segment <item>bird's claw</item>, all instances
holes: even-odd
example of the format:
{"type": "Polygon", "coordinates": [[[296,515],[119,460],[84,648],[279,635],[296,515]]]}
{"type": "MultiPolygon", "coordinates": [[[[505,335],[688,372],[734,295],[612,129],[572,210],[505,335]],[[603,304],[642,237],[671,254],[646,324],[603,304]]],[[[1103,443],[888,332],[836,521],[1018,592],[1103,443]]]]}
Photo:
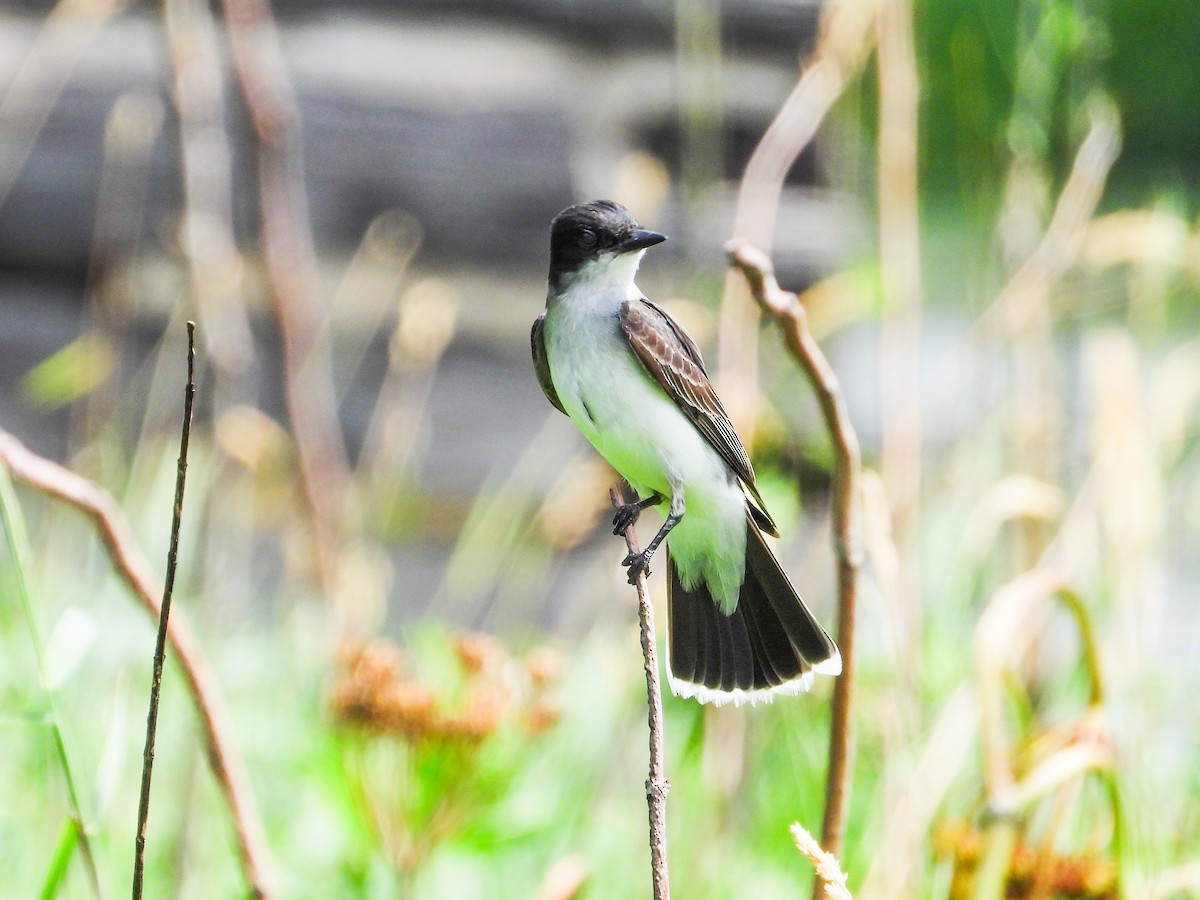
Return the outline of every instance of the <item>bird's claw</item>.
{"type": "Polygon", "coordinates": [[[640,515],[641,509],[639,504],[624,504],[617,509],[613,519],[613,535],[618,536],[624,536],[628,528],[634,524],[640,515]]]}
{"type": "Polygon", "coordinates": [[[628,583],[632,585],[636,584],[637,580],[640,575],[650,575],[651,571],[649,567],[650,555],[643,551],[639,553],[629,553],[622,561],[622,566],[628,567],[628,583]]]}

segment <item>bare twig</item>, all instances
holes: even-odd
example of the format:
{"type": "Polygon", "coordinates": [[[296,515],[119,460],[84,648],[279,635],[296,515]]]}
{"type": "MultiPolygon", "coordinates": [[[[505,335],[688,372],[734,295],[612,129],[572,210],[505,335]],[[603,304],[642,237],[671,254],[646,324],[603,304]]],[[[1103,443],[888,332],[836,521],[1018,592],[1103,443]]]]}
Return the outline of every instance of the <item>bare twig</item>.
{"type": "Polygon", "coordinates": [[[153,660],[152,680],[143,757],[143,765],[139,804],[132,891],[135,900],[142,897],[143,886],[145,847],[158,712],[167,638],[167,630],[177,565],[179,536],[186,479],[187,459],[195,391],[194,368],[195,352],[194,341],[195,323],[188,320],[187,382],[186,382],[183,420],[165,579],[159,614],[159,623],[153,660]]]}
{"type": "MultiPolygon", "coordinates": [[[[733,268],[740,269],[757,304],[771,313],[783,330],[787,344],[815,390],[837,456],[836,499],[833,510],[834,541],[838,562],[838,639],[843,659],[843,676],[835,683],[831,726],[830,755],[822,842],[833,854],[840,854],[852,761],[851,707],[856,576],[862,554],[852,522],[859,467],[859,447],[833,372],[807,328],[805,314],[795,295],[781,290],[775,280],[769,256],[779,200],[786,175],[849,82],[859,72],[873,44],[877,0],[835,0],[823,7],[819,42],[801,78],[754,151],[740,185],[733,240],[725,246],[733,268]]],[[[719,356],[722,370],[744,373],[757,345],[756,317],[732,271],[726,278],[721,317],[719,356]]],[[[752,421],[738,424],[749,432],[752,421]]]]}
{"type": "MultiPolygon", "coordinates": [[[[218,684],[181,609],[176,611],[168,623],[167,636],[199,715],[210,764],[233,818],[243,870],[253,897],[266,897],[269,856],[263,827],[245,768],[234,746],[229,714],[218,684]]],[[[59,465],[31,452],[11,435],[0,430],[0,462],[15,480],[77,508],[92,520],[114,566],[148,613],[157,619],[160,611],[157,580],[122,512],[107,490],[59,465]]]]}
{"type": "MultiPolygon", "coordinates": [[[[647,687],[650,764],[646,789],[649,817],[649,828],[654,900],[668,900],[670,894],[666,837],[666,799],[670,786],[665,776],[662,698],[656,649],[653,607],[648,592],[645,573],[638,575],[636,582],[639,605],[640,631],[647,687]]],[[[626,486],[622,483],[611,489],[610,496],[613,506],[617,508],[631,500],[626,495],[626,486]]],[[[629,552],[634,555],[640,552],[634,528],[630,526],[624,533],[629,552]]]]}
{"type": "Polygon", "coordinates": [[[853,754],[852,701],[857,573],[863,556],[854,517],[860,465],[859,444],[836,376],[808,328],[806,314],[796,295],[779,287],[769,257],[743,241],[729,241],[725,248],[731,265],[742,272],[756,301],[774,318],[782,333],[790,353],[801,367],[815,392],[835,454],[834,501],[831,513],[835,554],[837,559],[838,607],[837,639],[843,662],[843,673],[834,686],[825,810],[821,846],[836,856],[841,856],[853,754]]]}

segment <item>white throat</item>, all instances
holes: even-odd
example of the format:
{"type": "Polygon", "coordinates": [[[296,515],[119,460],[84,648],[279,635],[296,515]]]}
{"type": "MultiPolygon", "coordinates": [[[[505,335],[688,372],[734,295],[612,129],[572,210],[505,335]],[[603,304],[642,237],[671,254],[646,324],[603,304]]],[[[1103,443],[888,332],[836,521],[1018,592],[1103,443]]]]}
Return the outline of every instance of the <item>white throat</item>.
{"type": "Polygon", "coordinates": [[[621,303],[628,299],[642,297],[641,290],[636,286],[635,278],[644,250],[617,254],[605,254],[585,264],[567,280],[562,292],[563,296],[572,298],[573,303],[588,298],[609,298],[610,302],[621,303]]]}

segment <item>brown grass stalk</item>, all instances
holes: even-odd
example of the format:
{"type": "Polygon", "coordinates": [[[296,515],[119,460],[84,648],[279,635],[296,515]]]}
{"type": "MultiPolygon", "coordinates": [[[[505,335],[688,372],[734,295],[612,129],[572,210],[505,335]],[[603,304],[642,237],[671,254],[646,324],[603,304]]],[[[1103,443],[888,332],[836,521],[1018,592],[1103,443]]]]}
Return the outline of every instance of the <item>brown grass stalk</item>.
{"type": "Polygon", "coordinates": [[[860,460],[859,443],[834,371],[808,328],[806,314],[796,295],[779,287],[769,257],[743,241],[734,240],[725,246],[731,266],[741,271],[760,306],[771,315],[782,333],[788,350],[803,371],[816,395],[835,455],[834,498],[831,516],[837,568],[838,615],[837,638],[843,661],[843,672],[834,685],[828,772],[821,846],[836,856],[843,854],[845,820],[853,762],[853,732],[852,719],[854,646],[857,575],[863,555],[855,519],[855,501],[858,491],[860,460]]]}
{"type": "Polygon", "coordinates": [[[261,235],[268,284],[282,338],[285,402],[297,446],[303,492],[314,542],[316,576],[328,600],[333,598],[345,513],[343,503],[351,479],[334,393],[331,358],[318,290],[318,271],[305,189],[303,160],[299,136],[299,113],[283,59],[279,36],[268,0],[223,0],[224,17],[234,72],[258,139],[258,177],[261,235]]]}
{"type": "Polygon", "coordinates": [[[57,0],[47,12],[37,33],[7,77],[7,85],[0,99],[0,167],[0,206],[5,202],[22,171],[56,104],[74,73],[89,44],[111,19],[123,12],[128,4],[125,0],[57,0]]]}
{"type": "Polygon", "coordinates": [[[1021,574],[997,591],[976,626],[974,649],[981,710],[981,740],[983,755],[983,770],[991,811],[1002,816],[1012,814],[1063,779],[1053,774],[1054,770],[1037,768],[1018,781],[1013,764],[1013,741],[1009,738],[1005,702],[1008,669],[1039,633],[1041,618],[1034,618],[1052,600],[1059,600],[1076,621],[1083,650],[1083,659],[1089,678],[1089,706],[1095,710],[1102,705],[1104,697],[1099,655],[1087,612],[1078,596],[1055,571],[1047,567],[1038,567],[1021,574]]]}
{"type": "MultiPolygon", "coordinates": [[[[265,832],[246,770],[232,738],[233,730],[221,689],[182,610],[177,610],[167,625],[167,641],[179,665],[200,719],[209,763],[233,820],[241,864],[252,897],[268,897],[269,854],[265,832]]],[[[16,481],[74,507],[91,519],[116,571],[149,614],[157,621],[160,615],[159,581],[136,540],[130,526],[109,491],[56,463],[32,453],[12,435],[0,430],[0,465],[4,465],[16,481]]]]}
{"type": "Polygon", "coordinates": [[[921,620],[919,554],[911,551],[913,536],[919,532],[923,431],[920,398],[922,294],[918,180],[918,126],[919,84],[914,44],[912,0],[890,0],[880,4],[875,19],[879,101],[877,151],[878,242],[883,308],[880,323],[879,388],[881,423],[879,467],[890,497],[891,530],[899,552],[893,599],[900,626],[903,673],[900,680],[915,687],[920,657],[921,620]]]}
{"type": "Polygon", "coordinates": [[[216,26],[209,5],[191,0],[166,0],[161,10],[173,77],[172,98],[178,114],[183,195],[180,242],[205,340],[206,354],[224,374],[242,374],[254,361],[253,339],[244,303],[244,265],[236,246],[233,224],[232,152],[224,129],[223,70],[216,26]]]}
{"type": "MultiPolygon", "coordinates": [[[[837,457],[833,528],[838,567],[838,637],[844,669],[834,688],[829,767],[822,844],[836,855],[841,853],[852,760],[852,731],[851,727],[853,640],[858,568],[863,557],[852,522],[859,467],[858,443],[833,372],[807,326],[806,316],[795,295],[778,288],[770,261],[778,206],[786,176],[850,81],[858,75],[874,43],[878,0],[834,0],[823,7],[817,44],[793,90],[759,142],[749,160],[739,188],[732,241],[725,246],[731,263],[721,309],[719,360],[721,370],[745,374],[757,348],[757,308],[749,302],[742,280],[731,271],[738,268],[757,306],[767,310],[782,328],[787,345],[815,390],[837,457]]],[[[753,431],[752,413],[739,414],[739,431],[753,431]]],[[[813,892],[822,890],[818,881],[813,892]]]]}
{"type": "MultiPolygon", "coordinates": [[[[778,207],[787,174],[806,147],[811,143],[823,121],[849,83],[861,69],[873,43],[872,23],[877,0],[833,0],[823,5],[817,43],[793,89],[776,114],[751,154],[739,185],[732,234],[770,254],[773,244],[778,207]]],[[[726,380],[731,374],[746,380],[751,377],[757,347],[757,311],[741,280],[730,273],[725,281],[718,333],[717,367],[726,380]]],[[[750,435],[753,431],[753,407],[748,403],[743,410],[730,404],[739,433],[750,435]]],[[[752,385],[746,384],[742,396],[752,394],[752,385]]]]}
{"type": "MultiPolygon", "coordinates": [[[[665,774],[662,697],[656,648],[656,634],[653,609],[648,590],[646,574],[642,572],[635,581],[639,604],[640,634],[647,688],[649,734],[649,776],[645,784],[648,808],[653,891],[654,900],[667,900],[670,896],[667,850],[666,815],[666,799],[670,786],[665,774]]],[[[621,483],[610,491],[612,506],[619,507],[635,499],[628,496],[625,484],[621,483]]],[[[634,526],[625,529],[625,540],[630,554],[640,553],[634,526]]]]}
{"type": "Polygon", "coordinates": [[[1049,224],[1035,250],[1018,268],[980,319],[977,327],[984,330],[995,329],[1006,335],[1019,333],[1035,312],[1047,302],[1050,290],[1074,263],[1089,223],[1101,199],[1109,172],[1120,151],[1120,124],[1115,110],[1108,103],[1098,101],[1091,107],[1089,131],[1077,150],[1070,173],[1059,195],[1049,224]]]}
{"type": "MultiPolygon", "coordinates": [[[[1051,814],[1043,842],[1051,848],[1073,791],[1076,798],[1078,779],[1091,772],[1111,779],[1116,759],[1103,706],[1104,694],[1100,662],[1091,621],[1082,600],[1051,567],[1042,565],[1022,573],[996,592],[976,626],[974,645],[980,710],[980,735],[989,819],[984,835],[983,851],[974,881],[976,898],[1002,897],[1009,879],[1020,834],[1020,820],[1040,799],[1057,793],[1057,809],[1051,814]],[[1090,686],[1087,710],[1070,732],[1052,738],[1053,750],[1017,775],[1016,743],[1010,734],[1006,697],[1012,683],[1011,669],[1041,632],[1051,601],[1060,601],[1077,625],[1090,686]]],[[[1115,827],[1120,830],[1122,816],[1115,790],[1111,792],[1115,827]]]]}

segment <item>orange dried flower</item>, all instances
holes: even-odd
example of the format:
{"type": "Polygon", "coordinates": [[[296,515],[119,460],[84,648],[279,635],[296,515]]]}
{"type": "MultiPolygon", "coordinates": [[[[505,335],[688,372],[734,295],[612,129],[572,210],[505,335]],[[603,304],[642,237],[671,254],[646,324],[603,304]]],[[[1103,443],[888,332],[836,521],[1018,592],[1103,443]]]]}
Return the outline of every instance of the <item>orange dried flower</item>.
{"type": "MultiPolygon", "coordinates": [[[[1007,877],[1006,897],[1025,897],[1035,889],[1049,891],[1052,896],[1090,900],[1115,900],[1117,893],[1117,866],[1110,860],[1089,855],[1070,856],[1035,851],[1025,843],[1020,843],[1014,848],[1007,877]]],[[[950,897],[973,896],[975,873],[984,850],[984,833],[963,822],[944,822],[938,828],[935,835],[935,849],[941,855],[951,856],[955,862],[950,897]]]]}
{"type": "Polygon", "coordinates": [[[541,701],[533,703],[524,713],[524,725],[529,734],[536,736],[541,734],[553,727],[561,718],[562,712],[557,706],[541,701]]]}
{"type": "Polygon", "coordinates": [[[420,683],[410,681],[395,683],[378,698],[380,717],[386,728],[411,737],[420,737],[430,732],[436,725],[436,701],[432,692],[420,683]]]}
{"type": "Polygon", "coordinates": [[[501,722],[509,705],[510,693],[498,684],[484,683],[475,686],[468,697],[465,709],[461,715],[447,720],[446,727],[447,736],[463,738],[474,741],[482,740],[494,732],[501,722]]]}
{"type": "Polygon", "coordinates": [[[455,652],[462,666],[468,673],[475,674],[501,665],[508,657],[502,642],[495,636],[480,632],[462,632],[455,641],[455,652]]]}
{"type": "Polygon", "coordinates": [[[403,653],[391,642],[379,639],[364,643],[344,642],[338,650],[338,661],[350,679],[366,684],[378,684],[395,679],[403,664],[403,653]]]}
{"type": "Polygon", "coordinates": [[[548,684],[559,679],[564,667],[562,655],[558,650],[546,645],[542,645],[535,648],[527,654],[524,660],[524,666],[532,683],[538,687],[544,687],[548,684]]]}
{"type": "Polygon", "coordinates": [[[423,733],[428,730],[435,703],[433,693],[417,682],[397,680],[403,661],[402,653],[390,642],[378,640],[363,644],[343,644],[338,653],[339,662],[345,671],[344,677],[334,688],[331,704],[335,716],[344,721],[363,725],[382,731],[397,731],[411,735],[423,733]]]}

